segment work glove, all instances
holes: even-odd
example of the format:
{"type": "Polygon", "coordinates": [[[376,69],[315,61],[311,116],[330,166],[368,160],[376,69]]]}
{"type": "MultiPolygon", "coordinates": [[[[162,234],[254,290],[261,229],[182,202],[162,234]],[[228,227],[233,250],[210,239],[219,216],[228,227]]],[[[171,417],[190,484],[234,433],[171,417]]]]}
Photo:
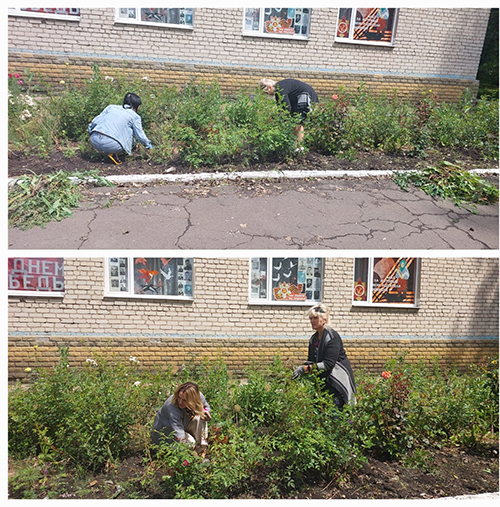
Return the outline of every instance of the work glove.
{"type": "Polygon", "coordinates": [[[153,147],[151,143],[147,146],[145,147],[148,149],[153,149],[153,147]]]}
{"type": "Polygon", "coordinates": [[[292,376],[292,379],[296,379],[302,376],[305,372],[305,367],[303,366],[299,366],[294,372],[292,376]]]}

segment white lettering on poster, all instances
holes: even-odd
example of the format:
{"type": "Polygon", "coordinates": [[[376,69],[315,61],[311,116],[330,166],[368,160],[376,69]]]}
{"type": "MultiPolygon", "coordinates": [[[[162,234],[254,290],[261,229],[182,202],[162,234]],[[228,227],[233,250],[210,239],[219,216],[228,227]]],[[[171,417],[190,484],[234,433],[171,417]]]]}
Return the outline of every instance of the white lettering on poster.
{"type": "Polygon", "coordinates": [[[64,263],[63,259],[31,258],[15,258],[9,260],[8,286],[8,290],[17,290],[39,292],[64,292],[64,263]]]}

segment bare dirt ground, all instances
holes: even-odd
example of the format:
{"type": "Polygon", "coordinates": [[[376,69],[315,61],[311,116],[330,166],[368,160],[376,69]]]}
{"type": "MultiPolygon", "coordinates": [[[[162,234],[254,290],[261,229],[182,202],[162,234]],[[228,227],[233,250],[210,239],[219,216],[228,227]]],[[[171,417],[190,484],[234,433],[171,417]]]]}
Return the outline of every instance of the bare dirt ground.
{"type": "MultiPolygon", "coordinates": [[[[424,466],[416,467],[408,466],[399,461],[384,461],[371,456],[361,469],[348,474],[342,473],[335,475],[329,480],[317,480],[312,476],[308,478],[310,484],[304,490],[292,492],[282,498],[297,499],[430,499],[474,495],[499,492],[498,442],[489,442],[472,449],[466,450],[454,447],[430,450],[424,466]]],[[[154,483],[150,474],[145,467],[143,456],[135,455],[110,468],[107,472],[88,478],[83,482],[75,478],[70,471],[63,480],[60,476],[55,479],[57,486],[49,489],[53,491],[59,491],[57,498],[107,499],[112,498],[164,498],[159,484],[165,472],[160,469],[155,472],[158,482],[154,483]],[[144,481],[145,476],[149,478],[146,488],[144,481]]],[[[233,498],[246,499],[263,499],[268,471],[261,467],[247,483],[241,485],[241,491],[233,498]]],[[[48,484],[46,481],[42,490],[36,483],[32,488],[35,493],[39,492],[38,498],[45,498],[48,484]]],[[[15,470],[9,465],[9,477],[15,470]]],[[[13,498],[19,497],[19,493],[9,496],[13,498]]],[[[44,481],[51,480],[47,477],[44,481]]]]}
{"type": "Polygon", "coordinates": [[[108,157],[87,158],[77,155],[68,158],[61,151],[55,151],[43,159],[36,155],[27,155],[17,152],[9,151],[8,166],[8,177],[18,177],[30,173],[40,174],[56,172],[62,170],[68,172],[98,170],[101,176],[142,174],[161,174],[165,173],[180,174],[202,172],[228,172],[252,170],[331,170],[415,170],[437,165],[444,160],[456,164],[465,169],[498,167],[498,161],[484,161],[478,153],[447,149],[441,149],[428,152],[426,157],[420,158],[390,155],[379,152],[359,152],[354,160],[349,160],[331,156],[310,152],[298,157],[294,161],[253,166],[226,165],[215,167],[201,167],[194,169],[182,163],[179,156],[160,164],[147,159],[147,153],[143,150],[126,157],[120,156],[122,163],[116,166],[108,157]]]}

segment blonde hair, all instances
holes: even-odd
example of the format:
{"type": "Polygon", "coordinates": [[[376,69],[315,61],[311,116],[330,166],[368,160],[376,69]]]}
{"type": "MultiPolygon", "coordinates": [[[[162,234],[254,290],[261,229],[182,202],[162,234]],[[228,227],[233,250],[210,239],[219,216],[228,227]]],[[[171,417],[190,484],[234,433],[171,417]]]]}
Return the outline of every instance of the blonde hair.
{"type": "Polygon", "coordinates": [[[200,393],[199,388],[197,384],[193,382],[186,382],[178,387],[174,394],[173,403],[178,406],[178,398],[180,393],[183,393],[185,396],[184,401],[188,409],[196,415],[200,415],[204,413],[204,408],[200,397],[200,393]]]}
{"type": "Polygon", "coordinates": [[[262,78],[259,83],[260,87],[264,89],[268,87],[272,87],[274,90],[276,83],[277,82],[273,80],[268,78],[262,78]]]}
{"type": "Polygon", "coordinates": [[[330,319],[330,313],[328,307],[322,303],[318,303],[312,307],[307,311],[307,315],[310,319],[310,317],[320,316],[324,318],[326,323],[329,323],[330,319]]]}

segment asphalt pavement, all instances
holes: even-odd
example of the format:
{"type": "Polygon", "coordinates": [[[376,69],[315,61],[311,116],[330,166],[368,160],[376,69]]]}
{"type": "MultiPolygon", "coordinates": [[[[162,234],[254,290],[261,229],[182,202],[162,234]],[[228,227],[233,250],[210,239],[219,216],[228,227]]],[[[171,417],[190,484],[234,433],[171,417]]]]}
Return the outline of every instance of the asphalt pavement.
{"type": "MultiPolygon", "coordinates": [[[[184,250],[309,249],[341,249],[478,250],[497,249],[499,245],[498,204],[478,206],[476,213],[458,207],[451,202],[429,196],[414,187],[405,192],[396,185],[388,172],[351,173],[295,171],[292,175],[280,172],[266,173],[198,174],[184,175],[114,176],[115,187],[85,187],[86,200],[74,212],[72,217],[28,230],[9,229],[8,244],[10,249],[180,249],[184,250]]],[[[491,179],[498,180],[498,169],[481,170],[491,179]]]]}

